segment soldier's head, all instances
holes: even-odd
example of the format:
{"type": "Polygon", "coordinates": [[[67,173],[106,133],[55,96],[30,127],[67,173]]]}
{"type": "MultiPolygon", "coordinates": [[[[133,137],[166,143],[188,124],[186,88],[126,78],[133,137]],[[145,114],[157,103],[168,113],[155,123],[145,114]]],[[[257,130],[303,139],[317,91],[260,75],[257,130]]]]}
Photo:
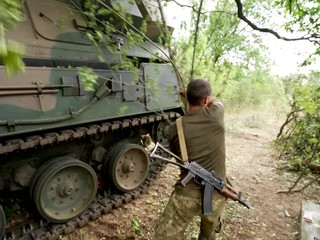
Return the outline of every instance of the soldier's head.
{"type": "Polygon", "coordinates": [[[207,102],[211,95],[212,89],[211,91],[211,87],[208,81],[201,79],[195,79],[190,81],[187,87],[187,99],[189,104],[195,106],[201,106],[205,104],[207,102]]]}

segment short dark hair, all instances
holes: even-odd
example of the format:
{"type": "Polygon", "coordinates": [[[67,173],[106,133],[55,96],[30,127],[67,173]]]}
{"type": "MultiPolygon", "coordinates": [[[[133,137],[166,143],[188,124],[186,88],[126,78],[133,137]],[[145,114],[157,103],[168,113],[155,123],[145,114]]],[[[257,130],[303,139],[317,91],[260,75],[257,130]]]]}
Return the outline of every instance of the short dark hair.
{"type": "Polygon", "coordinates": [[[210,85],[209,82],[203,79],[194,79],[190,81],[187,87],[187,99],[189,103],[189,104],[196,105],[200,105],[202,100],[206,97],[211,95],[212,90],[210,85]]]}

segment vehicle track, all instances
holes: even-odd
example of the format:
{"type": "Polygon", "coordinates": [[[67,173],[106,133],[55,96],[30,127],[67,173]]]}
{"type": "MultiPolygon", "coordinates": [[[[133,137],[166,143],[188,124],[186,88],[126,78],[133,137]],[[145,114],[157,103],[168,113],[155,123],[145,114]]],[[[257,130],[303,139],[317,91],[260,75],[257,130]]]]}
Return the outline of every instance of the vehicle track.
{"type": "MultiPolygon", "coordinates": [[[[50,223],[43,219],[36,217],[20,226],[7,230],[3,238],[5,240],[23,239],[52,240],[57,239],[62,235],[66,235],[83,226],[97,219],[102,215],[107,213],[128,203],[137,198],[142,194],[146,192],[148,188],[157,177],[163,168],[165,163],[151,158],[151,165],[146,179],[142,185],[133,191],[121,194],[116,194],[98,193],[90,207],[78,217],[62,224],[50,223]]],[[[141,126],[145,124],[153,124],[165,120],[174,120],[181,115],[175,112],[168,112],[166,113],[149,115],[139,118],[125,119],[121,121],[105,122],[98,124],[85,127],[64,130],[59,132],[53,132],[42,135],[31,136],[24,139],[16,139],[8,141],[0,145],[0,155],[4,154],[8,154],[15,151],[30,149],[48,145],[52,145],[67,141],[73,141],[88,136],[93,136],[110,131],[132,127],[141,126]]]]}

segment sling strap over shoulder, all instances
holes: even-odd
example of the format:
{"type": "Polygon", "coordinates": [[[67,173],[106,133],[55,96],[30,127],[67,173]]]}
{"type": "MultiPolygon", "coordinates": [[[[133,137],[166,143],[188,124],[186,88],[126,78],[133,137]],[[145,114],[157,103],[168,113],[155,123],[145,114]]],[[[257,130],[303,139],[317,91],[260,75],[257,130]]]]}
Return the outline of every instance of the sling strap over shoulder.
{"type": "Polygon", "coordinates": [[[183,129],[182,122],[182,117],[181,117],[177,119],[176,122],[177,129],[179,142],[181,155],[182,161],[186,162],[187,160],[188,162],[188,155],[186,145],[183,129]]]}

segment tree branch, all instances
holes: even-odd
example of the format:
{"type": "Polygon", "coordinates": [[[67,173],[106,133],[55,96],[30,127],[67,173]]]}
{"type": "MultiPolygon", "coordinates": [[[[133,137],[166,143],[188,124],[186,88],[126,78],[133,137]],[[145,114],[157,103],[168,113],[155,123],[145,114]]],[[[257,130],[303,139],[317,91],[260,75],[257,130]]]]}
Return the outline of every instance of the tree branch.
{"type": "Polygon", "coordinates": [[[320,34],[315,33],[311,34],[307,34],[301,37],[297,38],[288,38],[281,36],[275,31],[271,29],[267,28],[263,28],[259,27],[253,23],[244,15],[243,10],[243,5],[241,2],[241,0],[235,0],[237,7],[237,12],[238,18],[242,20],[246,23],[254,30],[256,30],[262,32],[269,33],[275,36],[276,38],[287,41],[293,41],[306,40],[317,44],[320,45],[320,43],[318,39],[320,38],[320,34]]]}
{"type": "Polygon", "coordinates": [[[201,11],[203,3],[203,0],[201,0],[200,3],[199,8],[197,12],[197,18],[195,27],[196,27],[194,35],[193,52],[192,60],[192,64],[191,68],[190,77],[192,80],[194,73],[194,65],[195,61],[196,49],[198,38],[199,24],[201,15],[201,11]]]}
{"type": "Polygon", "coordinates": [[[277,138],[279,138],[282,134],[285,126],[289,124],[291,121],[295,119],[295,114],[299,112],[303,111],[303,109],[296,109],[298,110],[293,110],[288,114],[286,119],[285,121],[280,128],[278,135],[277,133],[277,138]]]}
{"type": "MultiPolygon", "coordinates": [[[[158,5],[162,21],[164,28],[165,41],[167,42],[168,46],[169,55],[173,66],[177,75],[179,83],[180,83],[180,88],[179,92],[185,93],[185,88],[182,77],[179,71],[175,61],[173,60],[174,58],[171,45],[171,37],[169,34],[169,30],[166,21],[163,8],[161,2],[161,0],[157,0],[158,5]]],[[[183,103],[186,109],[187,104],[186,99],[183,99],[183,103]]]]}
{"type": "Polygon", "coordinates": [[[181,7],[186,7],[190,8],[195,11],[197,10],[193,7],[195,6],[190,5],[186,5],[178,3],[176,0],[167,0],[167,2],[173,2],[177,5],[181,7]]]}

